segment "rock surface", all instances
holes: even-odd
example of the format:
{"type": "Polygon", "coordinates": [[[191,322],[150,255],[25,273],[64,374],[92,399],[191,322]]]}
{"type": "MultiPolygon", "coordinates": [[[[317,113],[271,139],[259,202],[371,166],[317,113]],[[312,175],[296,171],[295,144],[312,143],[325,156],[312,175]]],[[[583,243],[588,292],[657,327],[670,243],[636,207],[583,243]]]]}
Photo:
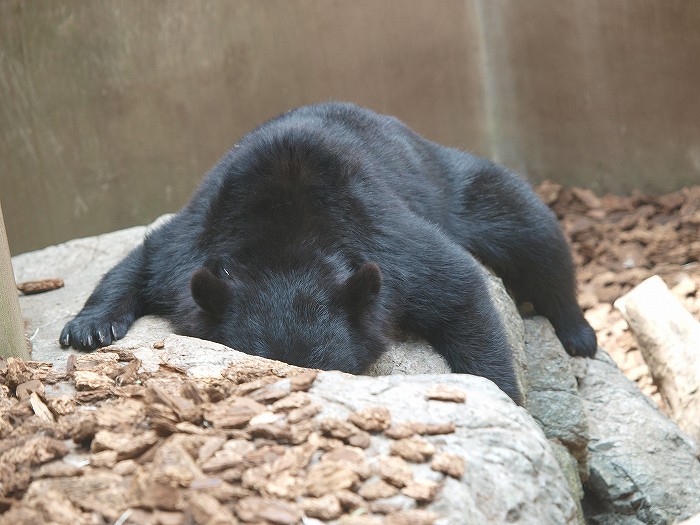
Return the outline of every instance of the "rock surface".
{"type": "Polygon", "coordinates": [[[552,449],[566,478],[571,495],[577,503],[577,516],[580,525],[586,524],[580,502],[583,497],[582,481],[588,479],[588,446],[589,438],[588,423],[581,400],[578,396],[576,381],[570,364],[571,358],[566,353],[548,320],[542,317],[525,318],[524,325],[526,354],[528,361],[527,371],[528,395],[527,409],[544,431],[551,444],[552,449]]]}
{"type": "MultiPolygon", "coordinates": [[[[600,350],[594,360],[574,360],[574,372],[578,381],[579,391],[589,424],[590,475],[587,484],[586,506],[591,522],[603,524],[613,523],[611,514],[620,519],[626,516],[646,524],[663,525],[687,518],[700,512],[700,465],[698,444],[685,434],[671,421],[659,412],[651,400],[644,396],[632,382],[623,376],[610,357],[600,350]]],[[[619,523],[636,523],[628,520],[619,523]]]]}
{"type": "Polygon", "coordinates": [[[546,318],[525,318],[525,338],[528,363],[529,397],[527,408],[542,427],[547,437],[555,441],[552,447],[569,482],[570,489],[575,498],[580,491],[571,463],[578,461],[578,470],[585,489],[584,508],[587,523],[595,525],[671,524],[700,512],[700,465],[698,444],[657,409],[653,402],[640,391],[635,384],[625,377],[606,353],[601,348],[595,359],[572,358],[565,353],[546,318]]]}
{"type": "Polygon", "coordinates": [[[0,484],[1,523],[56,521],[58,511],[69,513],[72,522],[83,523],[91,512],[112,522],[121,519],[126,523],[156,523],[161,512],[169,512],[172,523],[194,518],[199,522],[234,522],[232,516],[247,522],[298,524],[304,512],[328,523],[355,523],[346,519],[357,501],[366,518],[362,523],[491,524],[574,525],[577,509],[545,436],[532,418],[489,381],[479,377],[454,374],[380,377],[376,378],[312,371],[242,354],[205,341],[171,335],[155,348],[119,344],[71,359],[69,369],[78,390],[56,410],[56,398],[47,393],[52,381],[64,381],[45,368],[10,361],[0,372],[0,393],[6,396],[0,408],[3,480],[0,484]],[[48,383],[41,391],[49,418],[40,422],[12,391],[24,380],[48,383]],[[201,357],[224,353],[233,364],[224,368],[215,358],[202,365],[201,357]],[[78,374],[104,377],[105,381],[78,386],[78,374]],[[38,427],[46,437],[33,437],[38,427]]]}
{"type": "MultiPolygon", "coordinates": [[[[442,495],[429,508],[439,514],[450,517],[448,523],[461,524],[467,523],[494,524],[499,523],[576,524],[576,507],[553,455],[541,431],[524,409],[517,407],[492,383],[482,378],[452,374],[440,377],[430,376],[363,378],[334,373],[321,373],[310,391],[324,399],[322,416],[341,417],[352,411],[380,404],[390,406],[392,421],[419,421],[425,423],[455,422],[456,432],[431,439],[440,445],[441,450],[457,454],[465,459],[466,468],[462,480],[446,479],[442,495]],[[463,404],[426,400],[425,394],[437,381],[466,391],[466,400],[463,404]]],[[[376,441],[371,445],[379,452],[386,450],[387,441],[376,441]]],[[[430,472],[417,470],[415,475],[429,477],[430,472]]]]}

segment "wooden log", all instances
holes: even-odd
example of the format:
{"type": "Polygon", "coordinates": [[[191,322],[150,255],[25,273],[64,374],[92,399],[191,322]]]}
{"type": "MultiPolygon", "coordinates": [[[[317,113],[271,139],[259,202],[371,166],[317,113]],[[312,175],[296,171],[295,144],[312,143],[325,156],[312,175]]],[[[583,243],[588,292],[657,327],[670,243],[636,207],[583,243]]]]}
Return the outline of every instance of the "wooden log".
{"type": "Polygon", "coordinates": [[[647,279],[614,303],[615,307],[622,313],[639,343],[641,352],[662,395],[669,406],[673,419],[678,423],[679,427],[696,439],[700,441],[700,325],[672,294],[660,277],[654,276],[647,279]]]}
{"type": "Polygon", "coordinates": [[[17,357],[25,360],[29,360],[29,347],[25,337],[19,305],[9,249],[2,213],[2,209],[0,206],[0,357],[17,357]]]}

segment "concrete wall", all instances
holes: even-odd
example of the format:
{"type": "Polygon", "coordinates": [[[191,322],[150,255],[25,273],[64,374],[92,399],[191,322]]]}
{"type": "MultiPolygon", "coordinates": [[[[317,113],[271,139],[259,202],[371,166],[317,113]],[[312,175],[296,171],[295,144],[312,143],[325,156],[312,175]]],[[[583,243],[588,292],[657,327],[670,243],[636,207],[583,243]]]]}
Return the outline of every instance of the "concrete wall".
{"type": "Polygon", "coordinates": [[[203,174],[240,135],[262,120],[298,105],[332,99],[350,100],[398,116],[428,138],[495,158],[536,180],[544,176],[601,190],[628,191],[634,187],[657,193],[700,181],[700,2],[663,0],[438,0],[209,0],[200,3],[187,0],[110,0],[105,2],[4,0],[0,5],[0,195],[13,254],[69,239],[142,223],[182,205],[203,174]]]}

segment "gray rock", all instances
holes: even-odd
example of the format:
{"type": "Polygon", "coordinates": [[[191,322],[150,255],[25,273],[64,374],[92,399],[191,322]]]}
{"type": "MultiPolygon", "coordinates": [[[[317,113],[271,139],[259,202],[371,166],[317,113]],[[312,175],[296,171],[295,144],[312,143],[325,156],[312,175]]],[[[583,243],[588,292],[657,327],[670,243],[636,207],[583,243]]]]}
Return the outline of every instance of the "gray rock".
{"type": "MultiPolygon", "coordinates": [[[[429,423],[454,422],[457,428],[455,434],[427,437],[442,450],[456,453],[464,457],[467,466],[462,480],[446,479],[441,495],[429,508],[446,517],[439,523],[459,525],[467,523],[492,524],[510,523],[555,524],[576,524],[576,506],[546,439],[537,425],[524,409],[515,405],[491,382],[480,377],[452,374],[440,376],[429,375],[395,376],[374,378],[353,376],[335,372],[323,372],[316,380],[309,392],[322,398],[324,408],[319,417],[345,417],[352,411],[378,405],[387,405],[394,421],[420,421],[429,423]],[[437,383],[458,387],[466,392],[467,400],[462,404],[426,400],[425,392],[437,383]]],[[[390,442],[385,438],[373,436],[370,453],[387,452],[390,442]]],[[[415,477],[427,477],[430,473],[429,465],[413,465],[415,477]]]]}
{"type": "Polygon", "coordinates": [[[526,407],[550,440],[553,451],[566,478],[570,492],[577,504],[577,517],[580,525],[586,525],[581,504],[583,493],[581,481],[588,478],[588,453],[587,449],[589,436],[588,423],[581,401],[578,396],[576,381],[570,363],[571,358],[567,355],[548,320],[542,317],[525,318],[524,324],[526,355],[528,360],[527,375],[529,395],[526,407]]]}
{"type": "Polygon", "coordinates": [[[574,371],[578,379],[579,391],[589,423],[590,476],[587,485],[587,512],[602,524],[621,523],[625,525],[636,523],[632,518],[646,524],[663,525],[687,518],[700,511],[700,462],[698,458],[698,445],[672,422],[659,412],[650,400],[639,391],[635,384],[626,378],[607,354],[600,349],[594,360],[575,359],[574,371]]]}
{"type": "Polygon", "coordinates": [[[529,387],[527,373],[528,361],[526,352],[523,320],[513,300],[507,291],[501,279],[488,272],[489,286],[492,302],[500,314],[510,345],[514,352],[514,366],[522,395],[523,395],[523,403],[527,403],[529,387]]]}
{"type": "Polygon", "coordinates": [[[548,320],[542,317],[535,317],[524,320],[526,353],[528,360],[527,377],[530,389],[527,408],[543,429],[547,438],[559,440],[578,462],[580,475],[585,482],[588,475],[588,448],[589,434],[588,423],[582,402],[578,396],[577,383],[570,364],[571,359],[566,353],[548,320]]]}
{"type": "Polygon", "coordinates": [[[365,370],[364,374],[370,376],[382,376],[396,374],[410,375],[415,374],[444,374],[452,372],[449,365],[444,357],[439,354],[427,343],[421,340],[411,338],[406,341],[400,342],[393,342],[385,353],[376,361],[365,370]]]}
{"type": "Polygon", "coordinates": [[[65,323],[77,314],[103,274],[120,260],[143,239],[147,227],[135,227],[98,236],[74,240],[37,251],[19,255],[12,258],[13,268],[17,282],[47,278],[62,278],[65,284],[63,288],[46,293],[20,297],[20,306],[23,316],[29,320],[29,333],[32,344],[32,359],[50,362],[59,368],[64,367],[68,352],[61,349],[58,343],[58,337],[65,323]]]}
{"type": "MultiPolygon", "coordinates": [[[[350,375],[338,372],[321,372],[308,392],[319,399],[323,409],[317,418],[337,417],[346,418],[350,412],[373,406],[387,406],[393,422],[454,423],[457,429],[453,434],[425,436],[440,451],[455,453],[465,458],[466,468],[461,480],[446,477],[430,469],[428,463],[411,465],[415,478],[442,481],[443,485],[439,497],[428,507],[443,517],[437,523],[443,525],[461,525],[465,523],[494,524],[507,523],[541,525],[577,524],[577,507],[548,442],[541,430],[525,409],[517,406],[490,381],[479,377],[455,374],[370,377],[350,375]],[[466,402],[460,403],[427,400],[426,391],[439,383],[459,388],[466,393],[466,402]]],[[[215,343],[177,335],[169,335],[164,340],[164,347],[160,349],[120,341],[113,348],[129,349],[140,359],[145,370],[154,370],[163,362],[183,368],[192,376],[216,376],[231,363],[254,362],[257,367],[283,370],[290,365],[246,355],[215,343]]],[[[393,440],[374,434],[368,452],[369,457],[387,453],[393,440]]]]}
{"type": "Polygon", "coordinates": [[[589,516],[588,519],[588,525],[645,525],[645,522],[639,521],[636,517],[610,514],[599,514],[601,515],[589,516]]]}
{"type": "Polygon", "coordinates": [[[566,447],[556,440],[549,440],[550,446],[566,480],[569,491],[576,505],[577,519],[579,525],[586,525],[586,521],[581,503],[584,496],[584,492],[579,472],[579,464],[566,447]]]}
{"type": "MultiPolygon", "coordinates": [[[[446,360],[424,341],[413,339],[403,342],[396,342],[374,363],[365,371],[365,375],[374,376],[380,376],[398,374],[430,374],[451,373],[450,368],[446,360]]],[[[513,301],[507,292],[500,278],[486,272],[492,301],[500,315],[510,344],[514,351],[514,365],[524,402],[527,398],[527,362],[525,352],[525,347],[523,321],[513,301]]]]}

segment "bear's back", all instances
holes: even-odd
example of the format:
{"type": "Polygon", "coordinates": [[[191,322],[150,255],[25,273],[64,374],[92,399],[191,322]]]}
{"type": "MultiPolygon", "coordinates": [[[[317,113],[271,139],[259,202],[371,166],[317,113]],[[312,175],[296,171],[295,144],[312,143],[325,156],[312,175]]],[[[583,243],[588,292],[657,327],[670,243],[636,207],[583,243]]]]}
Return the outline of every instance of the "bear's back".
{"type": "Polygon", "coordinates": [[[454,183],[445,164],[449,151],[422,138],[396,119],[345,103],[329,103],[296,109],[266,122],[243,137],[211,172],[189,206],[202,216],[204,244],[211,246],[225,246],[225,250],[253,258],[270,257],[271,252],[306,249],[312,246],[331,252],[348,245],[350,251],[357,250],[364,240],[382,231],[385,214],[402,209],[409,210],[437,224],[444,224],[449,220],[450,200],[455,198],[454,183]]]}

